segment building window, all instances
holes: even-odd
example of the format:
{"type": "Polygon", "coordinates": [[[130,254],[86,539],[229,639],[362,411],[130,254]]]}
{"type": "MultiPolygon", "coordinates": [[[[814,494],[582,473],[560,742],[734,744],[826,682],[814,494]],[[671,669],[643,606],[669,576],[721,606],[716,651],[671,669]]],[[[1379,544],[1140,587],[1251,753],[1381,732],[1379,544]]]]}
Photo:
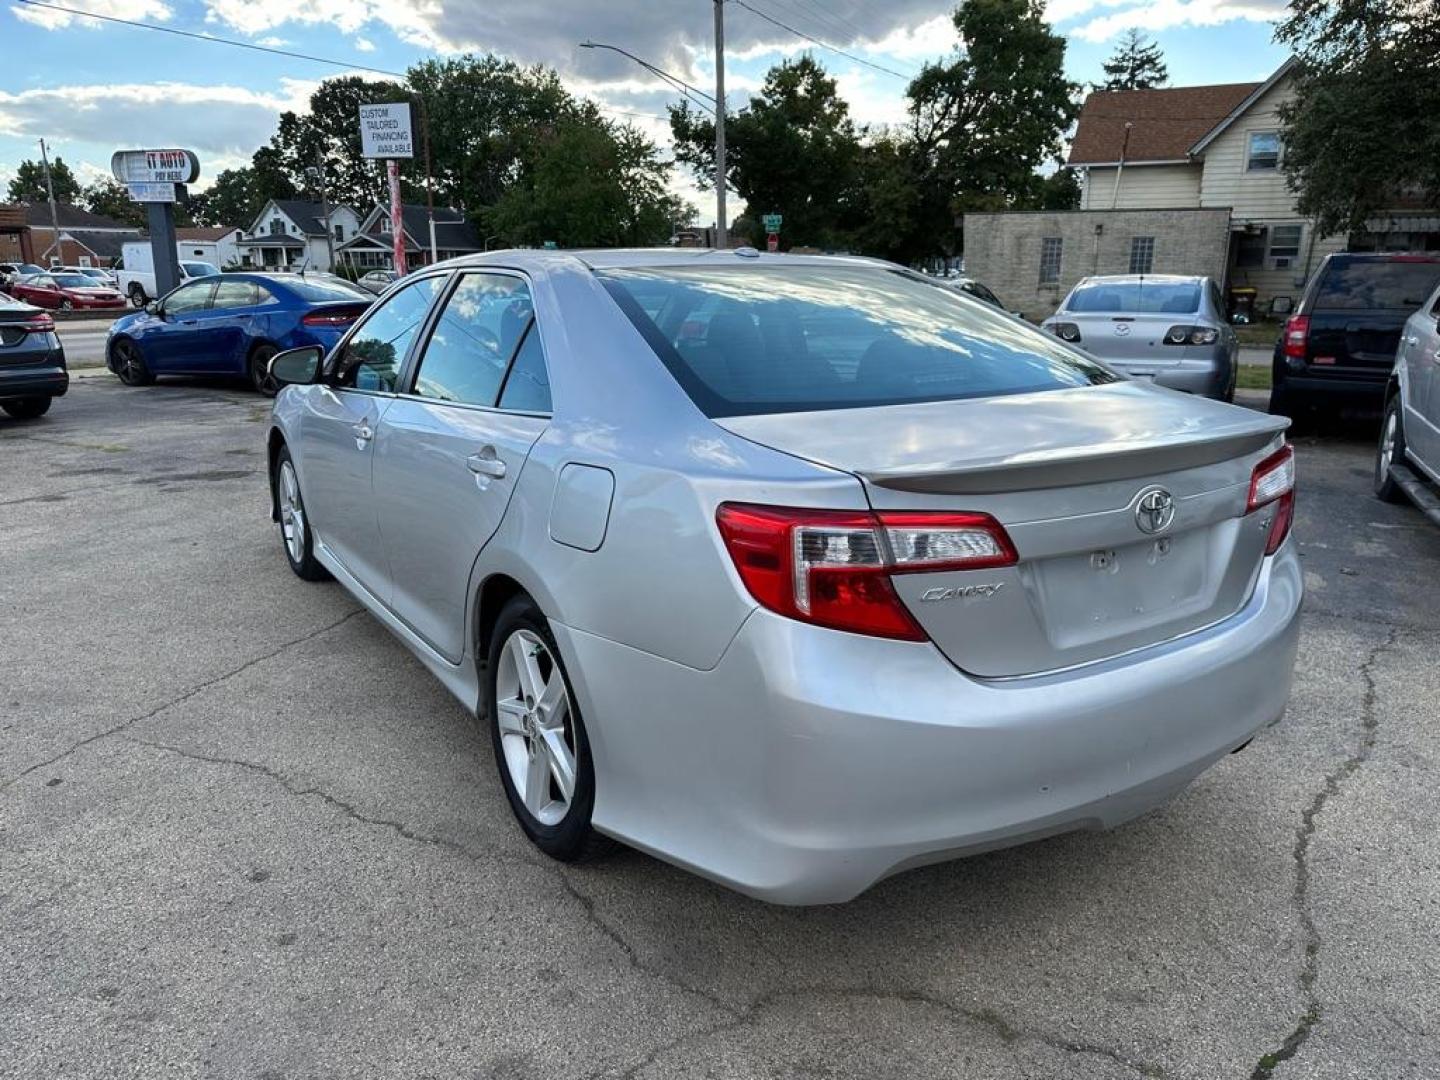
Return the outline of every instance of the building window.
{"type": "Polygon", "coordinates": [[[1281,145],[1279,133],[1274,131],[1251,132],[1248,137],[1246,167],[1247,172],[1272,172],[1278,169],[1279,165],[1281,145]]]}
{"type": "Polygon", "coordinates": [[[1039,285],[1046,285],[1058,284],[1060,277],[1063,238],[1057,237],[1042,237],[1039,273],[1039,285]]]}
{"type": "Polygon", "coordinates": [[[1288,224],[1272,226],[1269,231],[1268,257],[1272,269],[1287,269],[1293,266],[1299,254],[1303,235],[1303,224],[1288,224]]]}
{"type": "Polygon", "coordinates": [[[343,241],[344,237],[343,230],[343,224],[338,223],[334,225],[334,239],[337,241],[343,241]]]}
{"type": "Polygon", "coordinates": [[[91,257],[87,255],[80,255],[78,261],[78,265],[85,268],[88,268],[92,267],[91,257]]]}
{"type": "Polygon", "coordinates": [[[285,231],[285,224],[282,219],[277,218],[270,221],[270,235],[282,235],[285,231]]]}
{"type": "Polygon", "coordinates": [[[1155,238],[1151,236],[1137,236],[1132,238],[1130,253],[1129,273],[1139,275],[1152,274],[1153,268],[1155,238]]]}
{"type": "Polygon", "coordinates": [[[391,222],[388,216],[383,216],[380,220],[382,234],[391,234],[391,222]]]}

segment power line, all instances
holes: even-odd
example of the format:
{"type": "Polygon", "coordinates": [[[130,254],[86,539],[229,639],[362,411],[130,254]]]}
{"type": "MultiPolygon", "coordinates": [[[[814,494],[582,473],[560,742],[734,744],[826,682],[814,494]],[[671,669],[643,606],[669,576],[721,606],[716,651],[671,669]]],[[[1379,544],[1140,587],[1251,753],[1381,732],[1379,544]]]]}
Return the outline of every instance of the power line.
{"type": "Polygon", "coordinates": [[[871,62],[810,35],[754,7],[745,0],[729,0],[776,26],[829,51],[845,57],[855,62],[908,82],[913,77],[879,64],[871,62]]]}

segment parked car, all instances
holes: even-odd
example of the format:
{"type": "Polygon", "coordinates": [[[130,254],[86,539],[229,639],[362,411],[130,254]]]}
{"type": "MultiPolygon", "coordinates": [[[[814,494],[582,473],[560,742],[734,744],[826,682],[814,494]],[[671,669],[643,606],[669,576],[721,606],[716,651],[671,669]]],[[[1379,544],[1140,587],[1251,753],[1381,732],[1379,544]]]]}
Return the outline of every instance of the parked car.
{"type": "Polygon", "coordinates": [[[17,280],[22,277],[45,272],[44,267],[31,263],[22,263],[18,264],[0,263],[0,291],[7,292],[10,286],[17,280]]]}
{"type": "Polygon", "coordinates": [[[107,366],[129,386],[147,385],[158,375],[220,375],[246,377],[260,392],[273,393],[276,388],[267,375],[267,363],[278,351],[312,343],[328,349],[372,303],[372,295],[341,279],[325,275],[284,275],[233,273],[194,281],[183,285],[141,311],[119,318],[110,328],[106,348],[107,366]]]}
{"type": "Polygon", "coordinates": [[[366,273],[358,279],[358,284],[368,291],[378,295],[383,292],[395,281],[401,276],[395,270],[377,269],[366,273]]]}
{"type": "Polygon", "coordinates": [[[1273,354],[1269,412],[1302,419],[1315,407],[1381,406],[1407,319],[1417,311],[1440,283],[1440,254],[1373,254],[1345,253],[1328,255],[1313,276],[1294,314],[1288,319],[1273,354]]]}
{"type": "Polygon", "coordinates": [[[1157,275],[1090,276],[1080,281],[1043,326],[1062,340],[1078,346],[1130,378],[1150,380],[1159,385],[1229,402],[1233,400],[1238,368],[1238,338],[1226,320],[1224,302],[1215,281],[1207,276],[1157,275]]]}
{"type": "Polygon", "coordinates": [[[108,269],[96,267],[65,266],[61,267],[51,267],[50,273],[79,274],[90,278],[99,284],[112,288],[116,287],[117,281],[115,274],[108,269]]]}
{"type": "MultiPolygon", "coordinates": [[[[122,245],[122,257],[115,265],[118,287],[136,309],[142,307],[151,299],[159,295],[155,277],[151,245],[148,240],[128,242],[122,245]]],[[[220,274],[219,268],[208,262],[192,260],[181,260],[178,265],[181,283],[220,274]]]]}
{"type": "Polygon", "coordinates": [[[839,902],[904,868],[1070,829],[1115,825],[1159,803],[1285,711],[1297,641],[1302,574],[1290,532],[1295,469],[1280,419],[1126,380],[1077,349],[910,272],[866,259],[667,250],[489,253],[419,270],[385,294],[334,349],[288,350],[271,364],[281,383],[268,438],[274,515],[291,569],[307,581],[333,575],[488,726],[505,795],[523,831],[552,858],[576,859],[610,836],[756,896],[785,903],[839,902]]]}
{"type": "Polygon", "coordinates": [[[56,332],[53,318],[47,311],[0,294],[0,410],[17,419],[34,419],[48,412],[52,399],[67,393],[69,379],[63,347],[56,332]]]}
{"type": "Polygon", "coordinates": [[[108,310],[123,309],[126,303],[118,290],[100,284],[82,274],[74,274],[45,272],[19,278],[10,287],[10,295],[17,299],[41,308],[64,310],[108,310]]]}
{"type": "Polygon", "coordinates": [[[1411,314],[1402,330],[1395,362],[1386,386],[1384,412],[1374,478],[1375,493],[1382,499],[1391,502],[1411,501],[1440,524],[1440,497],[1430,485],[1440,485],[1440,287],[1435,288],[1420,309],[1411,314]]]}

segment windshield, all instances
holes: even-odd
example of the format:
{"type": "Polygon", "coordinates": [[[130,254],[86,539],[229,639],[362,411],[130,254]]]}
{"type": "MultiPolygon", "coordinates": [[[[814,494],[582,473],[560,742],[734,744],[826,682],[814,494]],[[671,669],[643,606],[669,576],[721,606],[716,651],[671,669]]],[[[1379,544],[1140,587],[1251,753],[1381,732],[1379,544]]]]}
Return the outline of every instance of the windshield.
{"type": "Polygon", "coordinates": [[[684,267],[605,271],[598,274],[606,288],[701,410],[711,417],[878,406],[1034,392],[1117,381],[1117,376],[1044,334],[994,310],[902,272],[870,267],[753,265],[748,267],[684,267]]]}
{"type": "Polygon", "coordinates": [[[188,261],[181,264],[188,277],[195,278],[217,275],[220,271],[214,266],[206,262],[192,262],[188,261]]]}
{"type": "Polygon", "coordinates": [[[63,288],[89,288],[94,286],[94,280],[80,273],[53,274],[53,279],[57,285],[63,288]]]}
{"type": "Polygon", "coordinates": [[[1153,281],[1099,281],[1078,285],[1064,304],[1065,311],[1080,313],[1097,312],[1191,314],[1199,310],[1202,286],[1198,281],[1175,282],[1153,281]]]}
{"type": "Polygon", "coordinates": [[[375,299],[374,295],[356,285],[337,277],[301,277],[297,275],[284,280],[283,285],[303,299],[312,302],[352,301],[359,299],[370,303],[375,299]]]}
{"type": "Polygon", "coordinates": [[[1389,260],[1333,260],[1320,286],[1314,307],[1320,309],[1368,309],[1415,310],[1422,306],[1440,281],[1440,260],[1400,258],[1389,260]]]}

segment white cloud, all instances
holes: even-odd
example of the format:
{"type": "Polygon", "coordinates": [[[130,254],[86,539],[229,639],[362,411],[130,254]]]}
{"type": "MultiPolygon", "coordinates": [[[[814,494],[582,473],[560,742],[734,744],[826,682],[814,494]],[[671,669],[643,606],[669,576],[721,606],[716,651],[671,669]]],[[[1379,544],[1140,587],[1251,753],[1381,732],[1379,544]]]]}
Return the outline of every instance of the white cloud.
{"type": "MultiPolygon", "coordinates": [[[[19,4],[11,5],[11,11],[18,19],[48,29],[63,29],[73,24],[92,29],[104,26],[100,20],[85,17],[85,12],[119,18],[136,18],[136,5],[130,0],[67,0],[62,6],[70,10],[62,11],[52,7],[45,8],[19,4]]],[[[151,0],[141,14],[153,21],[168,21],[173,15],[173,8],[159,0],[151,0]]]]}
{"type": "Polygon", "coordinates": [[[282,48],[292,43],[288,39],[274,35],[269,35],[256,39],[255,44],[271,48],[282,48]]]}
{"type": "Polygon", "coordinates": [[[1287,7],[1286,0],[1243,0],[1239,2],[1204,0],[1150,0],[1093,19],[1070,31],[1075,37],[1094,42],[1104,42],[1133,27],[1154,32],[1179,27],[1215,26],[1234,21],[1273,22],[1284,16],[1287,7]]]}
{"type": "Polygon", "coordinates": [[[375,44],[371,41],[363,37],[357,37],[353,43],[355,50],[366,53],[374,52],[376,48],[375,44]]]}

